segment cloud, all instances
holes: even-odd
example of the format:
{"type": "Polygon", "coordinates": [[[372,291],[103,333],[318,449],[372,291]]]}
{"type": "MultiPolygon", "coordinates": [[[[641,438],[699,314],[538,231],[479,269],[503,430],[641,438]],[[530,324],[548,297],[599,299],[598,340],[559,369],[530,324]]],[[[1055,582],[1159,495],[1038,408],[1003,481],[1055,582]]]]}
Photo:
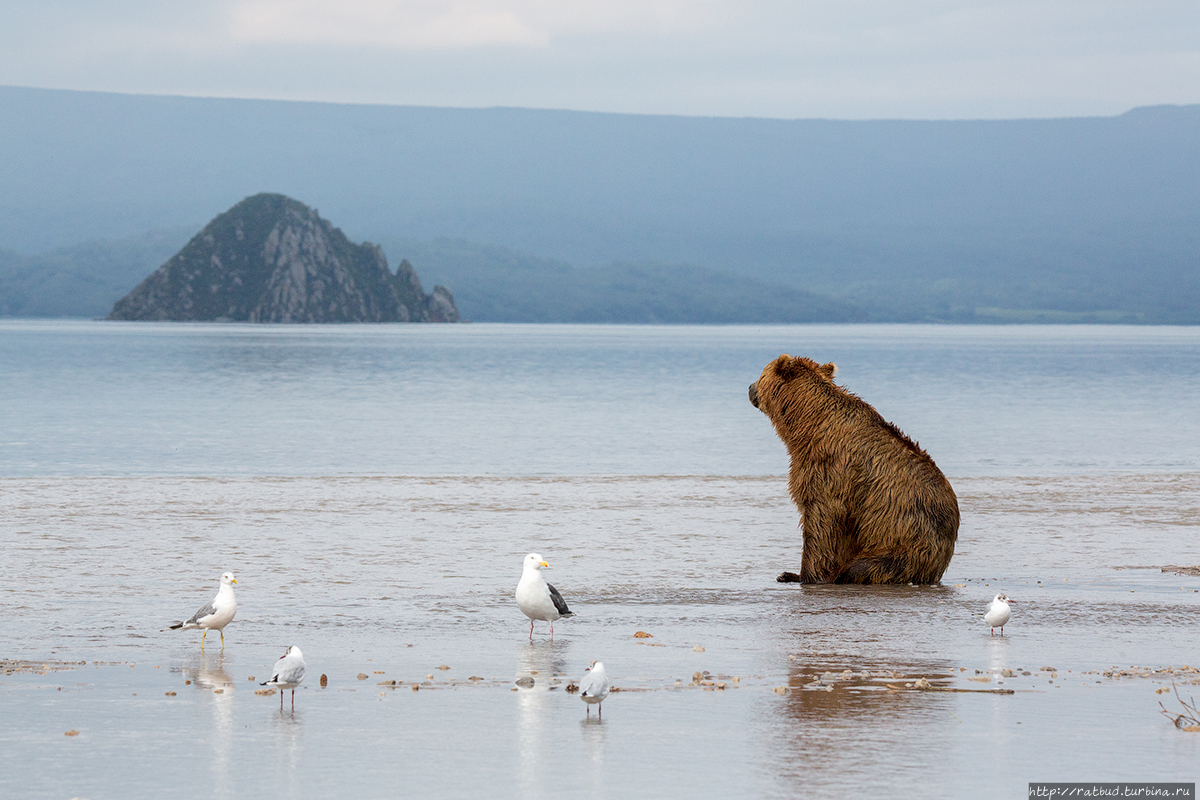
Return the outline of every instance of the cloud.
{"type": "Polygon", "coordinates": [[[181,5],[152,0],[3,0],[0,4],[0,84],[147,93],[456,106],[506,105],[642,113],[786,117],[1009,117],[1120,113],[1135,105],[1200,102],[1200,3],[1169,0],[751,0],[211,0],[181,5]]]}
{"type": "Polygon", "coordinates": [[[606,0],[595,2],[541,0],[341,0],[335,3],[324,0],[239,0],[229,9],[231,39],[241,43],[332,45],[363,45],[413,50],[453,49],[482,46],[545,47],[558,38],[578,34],[611,34],[626,31],[652,31],[663,33],[696,26],[697,21],[706,17],[703,2],[687,4],[681,0],[606,0]]]}

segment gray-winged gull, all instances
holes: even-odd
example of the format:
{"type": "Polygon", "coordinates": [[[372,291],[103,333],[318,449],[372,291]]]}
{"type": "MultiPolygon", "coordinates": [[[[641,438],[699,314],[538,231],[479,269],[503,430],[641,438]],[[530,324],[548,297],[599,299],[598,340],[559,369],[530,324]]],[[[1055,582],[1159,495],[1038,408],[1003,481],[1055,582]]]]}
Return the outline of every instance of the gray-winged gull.
{"type": "Polygon", "coordinates": [[[991,630],[991,634],[994,635],[994,627],[1000,627],[1002,636],[1004,625],[1010,620],[1011,612],[1009,605],[1009,599],[1005,593],[1001,592],[994,597],[984,615],[984,620],[991,630]]]}
{"type": "Polygon", "coordinates": [[[232,621],[236,613],[237,606],[232,585],[238,583],[232,572],[225,572],[221,577],[221,583],[217,594],[213,600],[199,609],[194,615],[185,622],[177,621],[171,623],[165,630],[174,630],[203,629],[201,648],[203,650],[207,632],[215,628],[221,634],[222,650],[224,649],[223,628],[232,621]]]}
{"type": "Polygon", "coordinates": [[[579,683],[579,695],[587,705],[588,714],[590,718],[590,704],[598,704],[598,717],[602,716],[602,706],[600,705],[610,692],[610,687],[603,664],[598,661],[592,661],[584,676],[579,683]]]}
{"type": "Polygon", "coordinates": [[[306,670],[306,665],[300,649],[296,646],[290,646],[282,657],[276,662],[273,674],[270,680],[261,683],[260,685],[277,687],[280,691],[281,703],[281,711],[283,707],[283,691],[290,689],[292,693],[292,705],[294,709],[294,690],[303,680],[306,670]]]}
{"type": "Polygon", "coordinates": [[[557,619],[574,616],[559,592],[542,577],[541,570],[550,567],[539,554],[531,553],[524,558],[523,574],[514,594],[519,608],[530,620],[530,636],[532,640],[534,620],[542,620],[550,623],[551,640],[553,637],[553,622],[557,619]]]}

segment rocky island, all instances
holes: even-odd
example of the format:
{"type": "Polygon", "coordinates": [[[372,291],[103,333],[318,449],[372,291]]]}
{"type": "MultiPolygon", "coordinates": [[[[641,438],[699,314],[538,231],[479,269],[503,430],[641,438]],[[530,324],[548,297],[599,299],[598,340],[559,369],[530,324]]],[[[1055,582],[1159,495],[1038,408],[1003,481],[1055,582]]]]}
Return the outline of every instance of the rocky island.
{"type": "Polygon", "coordinates": [[[449,289],[437,285],[427,296],[411,264],[404,259],[393,274],[380,247],[369,243],[357,245],[306,205],[282,195],[265,193],[248,197],[214,219],[178,252],[114,305],[109,320],[266,322],[289,323],[416,322],[458,322],[459,314],[449,289]]]}

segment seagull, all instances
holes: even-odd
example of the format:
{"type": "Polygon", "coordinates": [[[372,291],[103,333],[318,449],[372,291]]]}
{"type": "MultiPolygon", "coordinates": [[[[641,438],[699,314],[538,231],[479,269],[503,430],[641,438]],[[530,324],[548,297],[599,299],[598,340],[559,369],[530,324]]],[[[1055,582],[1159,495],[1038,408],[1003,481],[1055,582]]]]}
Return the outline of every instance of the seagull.
{"type": "Polygon", "coordinates": [[[990,626],[992,635],[994,635],[994,627],[1000,627],[1003,636],[1003,626],[1009,621],[1011,614],[1009,603],[1009,599],[1005,593],[1001,592],[995,596],[984,615],[984,622],[990,626]]]}
{"type": "Polygon", "coordinates": [[[231,572],[225,572],[221,577],[221,584],[215,598],[209,603],[202,607],[186,622],[174,621],[165,630],[184,630],[200,628],[204,629],[201,646],[202,652],[208,630],[215,629],[221,634],[222,650],[224,649],[223,628],[233,620],[237,607],[232,584],[236,584],[237,580],[231,572]]]}
{"type": "Polygon", "coordinates": [[[590,717],[590,704],[598,704],[598,719],[602,714],[602,701],[610,694],[610,687],[603,664],[598,661],[592,661],[584,676],[580,681],[579,686],[580,696],[587,705],[588,717],[590,717]]]}
{"type": "Polygon", "coordinates": [[[280,689],[281,705],[281,712],[283,708],[283,691],[290,689],[292,693],[292,706],[294,710],[294,690],[302,681],[305,675],[306,665],[300,649],[296,646],[290,646],[275,664],[273,675],[269,681],[263,682],[259,685],[276,687],[280,689]]]}
{"type": "Polygon", "coordinates": [[[574,616],[559,592],[542,577],[540,569],[550,567],[539,554],[531,553],[524,558],[523,574],[515,593],[518,608],[531,620],[530,629],[530,639],[532,640],[534,620],[542,620],[550,622],[551,639],[553,639],[553,620],[574,616]]]}

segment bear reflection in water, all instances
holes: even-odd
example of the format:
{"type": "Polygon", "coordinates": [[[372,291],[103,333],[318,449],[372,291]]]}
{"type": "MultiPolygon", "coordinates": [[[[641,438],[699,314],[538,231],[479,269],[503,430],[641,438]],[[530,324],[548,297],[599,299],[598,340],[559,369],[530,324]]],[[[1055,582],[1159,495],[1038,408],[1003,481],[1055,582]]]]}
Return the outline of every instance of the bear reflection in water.
{"type": "Polygon", "coordinates": [[[928,454],[866,402],[834,383],[835,364],[819,364],[807,358],[782,355],[768,365],[749,389],[749,401],[769,418],[791,456],[789,491],[801,514],[803,545],[800,574],[784,573],[778,580],[810,583],[937,584],[952,558],[959,524],[959,509],[953,488],[928,454]]]}

